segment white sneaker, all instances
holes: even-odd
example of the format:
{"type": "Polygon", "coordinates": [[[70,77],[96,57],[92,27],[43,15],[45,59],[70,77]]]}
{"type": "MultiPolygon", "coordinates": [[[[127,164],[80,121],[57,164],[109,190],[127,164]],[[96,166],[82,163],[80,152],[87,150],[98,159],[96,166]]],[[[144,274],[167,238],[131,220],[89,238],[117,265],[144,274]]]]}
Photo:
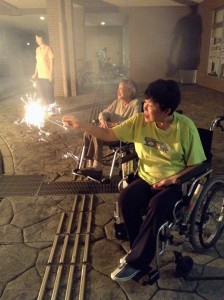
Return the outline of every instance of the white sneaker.
{"type": "Polygon", "coordinates": [[[111,273],[111,279],[118,281],[126,281],[131,279],[141,271],[133,268],[128,264],[124,262],[124,263],[119,266],[115,271],[111,273]]]}
{"type": "Polygon", "coordinates": [[[88,159],[86,164],[86,168],[92,168],[93,166],[93,160],[89,159],[88,159]]]}
{"type": "Polygon", "coordinates": [[[102,163],[99,162],[95,160],[93,162],[92,168],[96,169],[97,171],[102,170],[102,163]]]}
{"type": "Polygon", "coordinates": [[[125,262],[126,262],[126,258],[130,252],[130,251],[127,253],[122,257],[121,257],[119,261],[120,263],[121,264],[125,262]]]}

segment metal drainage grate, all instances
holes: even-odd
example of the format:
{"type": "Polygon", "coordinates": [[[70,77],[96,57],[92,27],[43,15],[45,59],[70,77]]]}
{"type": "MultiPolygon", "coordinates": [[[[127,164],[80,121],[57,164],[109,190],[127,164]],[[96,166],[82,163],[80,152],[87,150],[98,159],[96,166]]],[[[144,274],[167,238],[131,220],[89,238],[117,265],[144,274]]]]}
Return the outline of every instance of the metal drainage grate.
{"type": "Polygon", "coordinates": [[[45,183],[42,185],[38,195],[50,195],[71,194],[89,194],[108,193],[118,193],[118,183],[117,181],[113,181],[108,184],[103,183],[99,183],[91,181],[79,182],[74,181],[72,182],[53,182],[45,183]]]}
{"type": "Polygon", "coordinates": [[[55,195],[78,194],[88,194],[111,193],[118,193],[118,180],[114,180],[107,184],[105,183],[99,183],[92,181],[83,181],[61,182],[44,182],[45,175],[14,175],[10,176],[6,175],[2,175],[0,178],[0,197],[13,196],[23,196],[46,195],[55,195]]]}
{"type": "Polygon", "coordinates": [[[11,196],[32,196],[37,195],[46,175],[9,175],[3,175],[1,176],[0,177],[0,197],[11,196]]]}

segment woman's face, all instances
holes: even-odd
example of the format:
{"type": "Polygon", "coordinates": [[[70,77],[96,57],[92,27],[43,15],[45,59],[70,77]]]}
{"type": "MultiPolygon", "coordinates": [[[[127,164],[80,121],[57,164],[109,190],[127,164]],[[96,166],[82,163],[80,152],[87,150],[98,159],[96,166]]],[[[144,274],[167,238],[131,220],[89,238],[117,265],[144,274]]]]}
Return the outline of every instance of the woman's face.
{"type": "Polygon", "coordinates": [[[159,104],[154,102],[150,99],[148,99],[144,101],[144,107],[143,105],[144,111],[144,116],[145,122],[164,122],[170,111],[169,109],[162,111],[159,104]]]}
{"type": "Polygon", "coordinates": [[[43,38],[36,35],[36,43],[39,45],[44,44],[44,42],[43,38]]]}
{"type": "Polygon", "coordinates": [[[123,100],[130,100],[131,92],[128,86],[123,83],[120,83],[118,87],[117,93],[118,97],[118,99],[123,100]]]}

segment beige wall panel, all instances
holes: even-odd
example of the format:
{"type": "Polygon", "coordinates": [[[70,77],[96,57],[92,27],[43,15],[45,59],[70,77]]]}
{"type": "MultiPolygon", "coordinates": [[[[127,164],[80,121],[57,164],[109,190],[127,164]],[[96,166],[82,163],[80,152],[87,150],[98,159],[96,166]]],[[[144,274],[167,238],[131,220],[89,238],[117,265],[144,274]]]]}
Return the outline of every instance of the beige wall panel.
{"type": "Polygon", "coordinates": [[[210,76],[207,75],[208,60],[211,29],[212,23],[212,15],[214,10],[221,7],[224,7],[224,0],[206,0],[200,5],[199,10],[199,12],[202,18],[203,25],[202,42],[201,52],[200,59],[201,57],[200,62],[197,79],[197,83],[200,85],[217,90],[223,92],[224,92],[224,79],[222,78],[218,78],[210,76]]]}

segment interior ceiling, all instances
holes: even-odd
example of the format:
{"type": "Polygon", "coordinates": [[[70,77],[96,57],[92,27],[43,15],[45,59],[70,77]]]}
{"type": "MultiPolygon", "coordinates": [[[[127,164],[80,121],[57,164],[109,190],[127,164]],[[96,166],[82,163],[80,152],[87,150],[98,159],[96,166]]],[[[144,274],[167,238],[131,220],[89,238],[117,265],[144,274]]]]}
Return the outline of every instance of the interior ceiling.
{"type": "MultiPolygon", "coordinates": [[[[105,21],[107,26],[114,26],[123,25],[125,21],[125,16],[119,13],[119,8],[124,7],[133,7],[156,6],[182,6],[198,4],[205,0],[73,0],[74,6],[79,5],[84,7],[86,12],[85,17],[87,27],[88,26],[100,26],[101,21],[105,21]]],[[[46,30],[46,21],[41,21],[39,16],[43,15],[46,16],[46,0],[0,0],[0,25],[5,25],[29,32],[33,32],[39,30],[46,30]]]]}
{"type": "Polygon", "coordinates": [[[102,0],[105,2],[115,5],[119,7],[125,7],[130,6],[134,7],[143,6],[169,6],[186,5],[200,4],[203,0],[195,0],[191,1],[191,0],[187,1],[189,0],[102,0]]]}

